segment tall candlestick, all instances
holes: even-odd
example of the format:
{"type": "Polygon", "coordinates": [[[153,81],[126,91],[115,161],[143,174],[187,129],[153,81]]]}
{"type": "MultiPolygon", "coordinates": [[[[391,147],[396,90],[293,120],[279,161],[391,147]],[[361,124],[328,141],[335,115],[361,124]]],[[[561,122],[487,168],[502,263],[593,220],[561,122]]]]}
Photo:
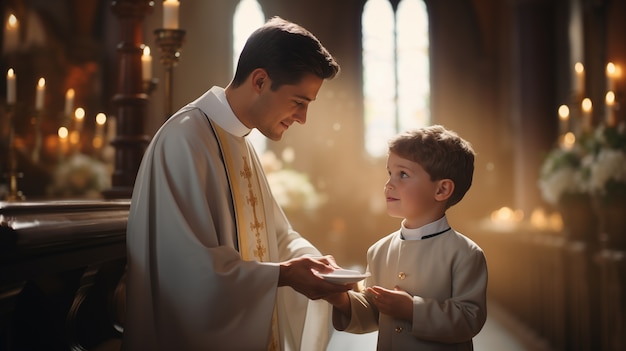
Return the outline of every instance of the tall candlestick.
{"type": "Polygon", "coordinates": [[[75,93],[74,89],[69,88],[66,92],[65,101],[65,108],[64,110],[65,116],[71,116],[74,106],[74,101],[75,93]]]}
{"type": "Polygon", "coordinates": [[[178,20],[179,4],[179,0],[165,0],[163,3],[163,28],[168,29],[178,29],[179,25],[178,20]]]}
{"type": "Polygon", "coordinates": [[[37,85],[36,90],[36,94],[35,109],[40,112],[43,108],[44,103],[45,85],[45,80],[44,78],[40,78],[37,85]]]}
{"type": "Polygon", "coordinates": [[[12,68],[8,70],[7,77],[7,104],[11,105],[16,103],[16,76],[14,71],[12,68]]]}
{"type": "Polygon", "coordinates": [[[142,66],[142,77],[143,81],[150,81],[152,78],[152,59],[149,46],[145,46],[143,50],[143,54],[141,58],[142,66]]]}

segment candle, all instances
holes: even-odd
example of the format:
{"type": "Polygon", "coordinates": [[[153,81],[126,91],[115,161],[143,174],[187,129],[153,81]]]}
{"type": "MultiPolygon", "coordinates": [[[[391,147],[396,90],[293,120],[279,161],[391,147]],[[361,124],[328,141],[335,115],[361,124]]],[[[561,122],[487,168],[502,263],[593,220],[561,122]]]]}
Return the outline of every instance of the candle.
{"type": "Polygon", "coordinates": [[[85,112],[83,108],[80,107],[76,109],[74,114],[75,118],[75,129],[79,134],[82,130],[82,127],[84,118],[85,116],[85,112]]]}
{"type": "Polygon", "coordinates": [[[74,89],[69,88],[66,92],[65,101],[65,111],[64,109],[65,116],[71,116],[72,111],[74,107],[74,101],[75,93],[74,89]]]}
{"type": "Polygon", "coordinates": [[[143,54],[141,58],[142,66],[142,79],[145,81],[150,81],[152,78],[152,58],[150,54],[150,49],[147,45],[143,49],[143,54]]]}
{"type": "Polygon", "coordinates": [[[36,94],[35,109],[40,112],[43,108],[44,103],[45,85],[45,80],[44,78],[40,78],[37,85],[36,90],[36,94]]]}
{"type": "Polygon", "coordinates": [[[105,114],[103,113],[98,113],[95,118],[96,122],[96,135],[102,137],[104,133],[104,126],[106,122],[107,118],[105,114]]]}
{"type": "Polygon", "coordinates": [[[67,144],[69,133],[68,129],[65,127],[60,127],[58,130],[58,134],[59,140],[58,147],[59,157],[62,158],[67,151],[68,146],[67,145],[67,144]]]}
{"type": "Polygon", "coordinates": [[[558,110],[559,120],[559,135],[563,135],[568,132],[568,131],[569,113],[570,115],[569,109],[567,105],[561,105],[558,110]]]}
{"type": "Polygon", "coordinates": [[[8,18],[5,26],[4,45],[3,52],[11,52],[16,50],[19,44],[19,27],[17,18],[14,14],[10,14],[8,18]]]}
{"type": "Polygon", "coordinates": [[[612,91],[608,91],[606,94],[605,98],[606,110],[606,118],[605,116],[606,125],[611,127],[614,126],[615,122],[614,110],[615,100],[615,93],[612,91]]]}
{"type": "Polygon", "coordinates": [[[606,67],[606,90],[609,91],[613,91],[614,89],[614,79],[616,75],[616,66],[611,62],[609,62],[606,67]]]}
{"type": "Polygon", "coordinates": [[[178,29],[178,20],[179,0],[165,0],[163,3],[163,27],[167,29],[178,29]]]}
{"type": "Polygon", "coordinates": [[[592,101],[588,98],[583,99],[583,100],[581,104],[582,112],[582,119],[583,117],[582,123],[583,131],[588,131],[591,129],[592,111],[592,101]]]}
{"type": "Polygon", "coordinates": [[[578,96],[582,96],[584,92],[584,85],[585,75],[583,63],[577,62],[574,67],[576,75],[576,78],[575,91],[578,96]]]}
{"type": "Polygon", "coordinates": [[[8,70],[7,77],[7,104],[11,105],[16,103],[16,76],[14,71],[12,68],[8,70]]]}

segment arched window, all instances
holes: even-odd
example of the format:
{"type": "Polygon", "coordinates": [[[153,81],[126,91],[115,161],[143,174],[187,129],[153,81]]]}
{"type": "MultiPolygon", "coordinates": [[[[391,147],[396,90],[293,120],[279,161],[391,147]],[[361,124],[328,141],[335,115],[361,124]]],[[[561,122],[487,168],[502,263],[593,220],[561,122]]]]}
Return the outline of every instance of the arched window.
{"type": "MultiPolygon", "coordinates": [[[[247,39],[251,33],[265,23],[265,17],[261,5],[255,0],[240,0],[234,12],[233,25],[233,61],[232,70],[233,74],[236,67],[239,55],[243,48],[247,39]]],[[[261,154],[266,150],[266,137],[254,129],[249,136],[258,153],[261,154]]]]}
{"type": "Polygon", "coordinates": [[[370,155],[376,157],[385,155],[387,148],[387,141],[396,134],[407,129],[425,126],[430,123],[430,94],[428,14],[423,0],[401,0],[395,12],[389,0],[367,0],[362,15],[363,83],[365,126],[365,146],[370,155]]]}

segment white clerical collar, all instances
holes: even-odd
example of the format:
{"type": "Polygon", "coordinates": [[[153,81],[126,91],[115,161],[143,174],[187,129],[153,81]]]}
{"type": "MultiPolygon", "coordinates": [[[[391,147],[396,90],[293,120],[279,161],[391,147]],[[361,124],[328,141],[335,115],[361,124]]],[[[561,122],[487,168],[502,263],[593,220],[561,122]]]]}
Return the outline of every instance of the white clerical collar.
{"type": "Polygon", "coordinates": [[[200,109],[212,120],[229,133],[236,136],[243,137],[250,133],[251,129],[245,126],[237,117],[232,110],[227,100],[224,88],[214,86],[197,99],[189,104],[200,109]]]}
{"type": "Polygon", "coordinates": [[[425,239],[439,235],[444,233],[451,229],[448,223],[446,215],[435,221],[418,228],[410,229],[405,227],[405,221],[403,220],[401,224],[401,235],[403,239],[408,240],[420,240],[425,239]]]}

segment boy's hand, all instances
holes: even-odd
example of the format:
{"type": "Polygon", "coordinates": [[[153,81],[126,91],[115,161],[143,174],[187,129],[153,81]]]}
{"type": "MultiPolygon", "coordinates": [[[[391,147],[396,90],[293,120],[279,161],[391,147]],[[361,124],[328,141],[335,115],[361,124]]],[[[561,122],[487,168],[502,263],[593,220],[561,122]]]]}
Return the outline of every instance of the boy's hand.
{"type": "Polygon", "coordinates": [[[404,320],[410,322],[413,320],[413,297],[405,291],[396,286],[393,290],[383,288],[379,286],[375,286],[366,288],[366,292],[370,294],[373,302],[380,312],[391,316],[395,318],[404,320]]]}

